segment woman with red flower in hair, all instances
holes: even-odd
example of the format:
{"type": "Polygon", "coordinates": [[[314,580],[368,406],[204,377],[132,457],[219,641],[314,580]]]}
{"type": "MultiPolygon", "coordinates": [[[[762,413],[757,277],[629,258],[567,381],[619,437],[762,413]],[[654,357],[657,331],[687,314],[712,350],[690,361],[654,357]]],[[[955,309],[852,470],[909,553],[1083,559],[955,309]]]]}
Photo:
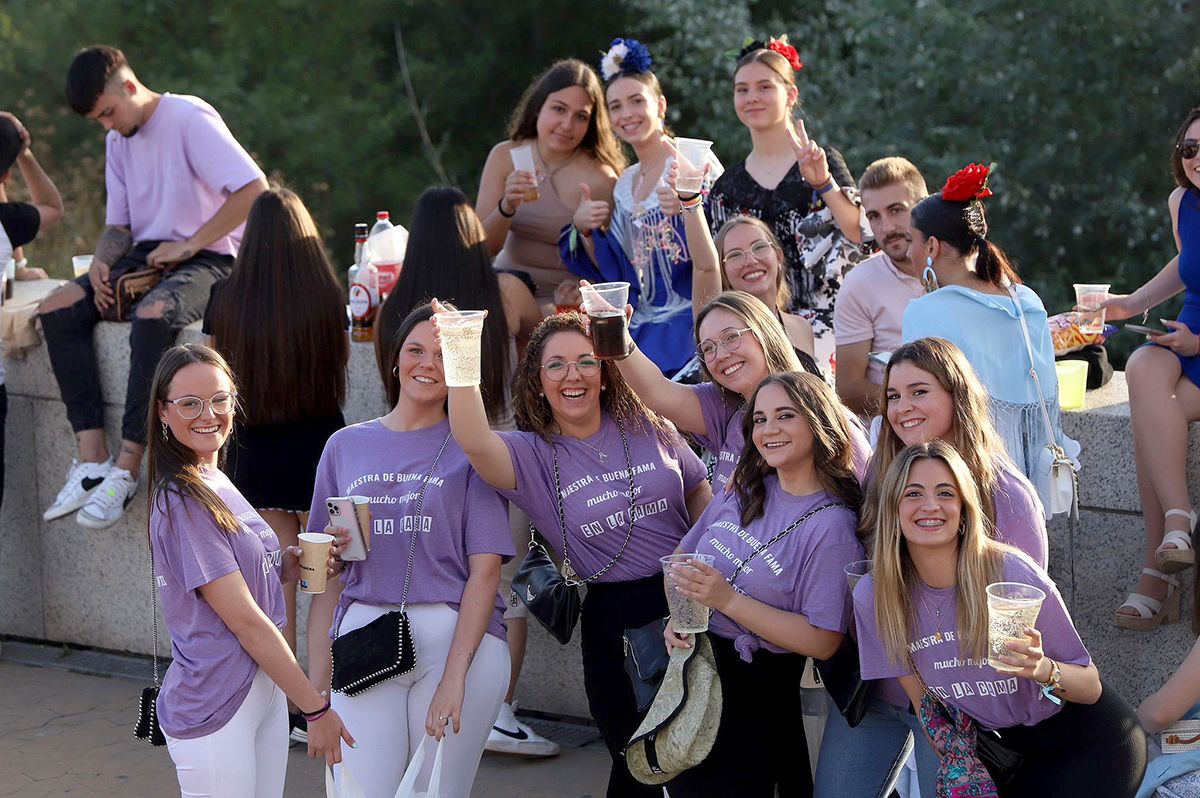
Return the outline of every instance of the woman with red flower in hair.
{"type": "Polygon", "coordinates": [[[1033,290],[1022,284],[1013,265],[1001,248],[990,240],[983,199],[993,194],[986,184],[992,168],[974,163],[950,176],[941,191],[924,199],[912,209],[909,257],[924,268],[922,279],[930,293],[910,303],[903,316],[903,340],[907,342],[926,337],[944,338],[961,348],[990,396],[992,418],[1011,458],[1035,487],[1045,509],[1050,507],[1050,470],[1054,455],[1048,445],[1058,446],[1074,461],[1080,446],[1062,432],[1053,349],[1044,304],[1033,290]],[[1051,441],[1042,407],[1042,397],[1054,436],[1051,441]],[[1037,378],[1031,378],[1031,361],[1037,378]]]}
{"type": "Polygon", "coordinates": [[[837,149],[820,146],[809,137],[803,122],[793,121],[800,98],[794,74],[804,66],[785,36],[765,42],[748,40],[739,54],[734,77],[734,105],[739,119],[750,132],[753,148],[745,160],[729,168],[714,184],[708,199],[707,212],[714,235],[728,220],[740,216],[755,216],[770,226],[782,245],[791,304],[782,310],[799,313],[812,323],[815,340],[815,359],[821,368],[827,370],[834,347],[832,323],[834,302],[844,272],[863,256],[857,245],[863,240],[864,221],[857,200],[854,179],[837,149]]]}

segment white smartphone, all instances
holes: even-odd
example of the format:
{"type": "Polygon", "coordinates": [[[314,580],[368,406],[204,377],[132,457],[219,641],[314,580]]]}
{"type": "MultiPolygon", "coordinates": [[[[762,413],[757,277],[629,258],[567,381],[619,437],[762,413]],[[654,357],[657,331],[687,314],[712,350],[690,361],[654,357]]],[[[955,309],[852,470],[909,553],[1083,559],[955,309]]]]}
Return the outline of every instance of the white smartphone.
{"type": "Polygon", "coordinates": [[[346,496],[327,498],[327,509],[329,516],[329,525],[350,531],[350,540],[345,550],[341,552],[340,559],[349,562],[362,561],[367,558],[367,548],[365,542],[365,536],[371,531],[361,529],[355,509],[354,497],[346,496]]]}

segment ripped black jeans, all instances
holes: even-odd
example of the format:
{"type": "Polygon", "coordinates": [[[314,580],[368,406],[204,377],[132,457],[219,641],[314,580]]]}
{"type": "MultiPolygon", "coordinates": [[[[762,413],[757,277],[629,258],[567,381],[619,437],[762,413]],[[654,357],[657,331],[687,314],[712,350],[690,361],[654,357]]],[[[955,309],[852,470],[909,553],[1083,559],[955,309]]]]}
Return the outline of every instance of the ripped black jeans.
{"type": "MultiPolygon", "coordinates": [[[[202,317],[213,285],[231,274],[234,258],[203,250],[194,257],[175,266],[153,290],[140,300],[134,310],[130,335],[130,363],[122,428],[122,439],[145,445],[150,384],[161,355],[176,341],[179,330],[202,317]]],[[[74,281],[84,290],[84,297],[69,307],[43,314],[41,318],[51,363],[74,432],[104,428],[103,401],[92,331],[102,318],[94,302],[94,291],[86,274],[74,281]]],[[[144,268],[147,256],[160,242],[138,242],[122,260],[135,260],[137,268],[144,268]]]]}

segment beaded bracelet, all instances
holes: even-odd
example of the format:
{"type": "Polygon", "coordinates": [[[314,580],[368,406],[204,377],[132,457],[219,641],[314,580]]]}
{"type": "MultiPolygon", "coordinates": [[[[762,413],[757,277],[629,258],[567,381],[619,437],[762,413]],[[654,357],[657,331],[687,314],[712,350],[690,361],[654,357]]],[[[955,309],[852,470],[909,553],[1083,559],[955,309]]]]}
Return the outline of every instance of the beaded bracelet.
{"type": "Polygon", "coordinates": [[[314,713],[307,713],[301,712],[302,717],[305,719],[306,723],[312,723],[321,719],[331,708],[331,703],[327,700],[321,709],[314,713]]]}

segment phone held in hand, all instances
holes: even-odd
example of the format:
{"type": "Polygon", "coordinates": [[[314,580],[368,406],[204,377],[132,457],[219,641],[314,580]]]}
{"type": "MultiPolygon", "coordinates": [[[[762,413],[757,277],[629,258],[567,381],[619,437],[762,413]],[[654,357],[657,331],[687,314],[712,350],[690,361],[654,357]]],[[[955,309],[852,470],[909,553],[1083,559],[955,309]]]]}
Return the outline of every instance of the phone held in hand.
{"type": "Polygon", "coordinates": [[[369,550],[370,522],[369,498],[361,496],[328,497],[327,504],[330,525],[347,530],[350,534],[350,541],[340,555],[342,561],[353,562],[366,560],[369,550]]]}
{"type": "Polygon", "coordinates": [[[1162,335],[1168,333],[1169,330],[1157,328],[1139,324],[1125,324],[1122,329],[1131,332],[1143,335],[1162,335]]]}

